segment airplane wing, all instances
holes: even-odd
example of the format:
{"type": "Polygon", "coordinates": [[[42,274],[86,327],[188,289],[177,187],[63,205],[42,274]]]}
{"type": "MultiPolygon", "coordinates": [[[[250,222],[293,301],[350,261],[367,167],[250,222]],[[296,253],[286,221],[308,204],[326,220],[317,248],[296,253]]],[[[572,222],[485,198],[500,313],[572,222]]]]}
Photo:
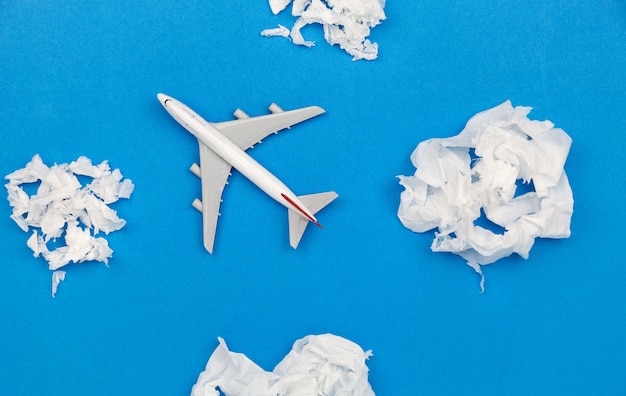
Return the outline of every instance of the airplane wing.
{"type": "MultiPolygon", "coordinates": [[[[236,120],[211,124],[241,148],[245,150],[252,147],[270,134],[274,133],[298,123],[306,120],[325,112],[321,107],[315,106],[308,107],[289,111],[283,111],[278,108],[276,113],[262,116],[243,118],[236,120]]],[[[277,107],[270,106],[270,109],[276,109],[277,107]]]]}
{"type": "Polygon", "coordinates": [[[212,254],[220,205],[222,201],[221,197],[231,169],[231,165],[225,161],[202,143],[198,140],[200,155],[200,173],[202,188],[202,202],[203,232],[204,246],[209,253],[212,254]]]}

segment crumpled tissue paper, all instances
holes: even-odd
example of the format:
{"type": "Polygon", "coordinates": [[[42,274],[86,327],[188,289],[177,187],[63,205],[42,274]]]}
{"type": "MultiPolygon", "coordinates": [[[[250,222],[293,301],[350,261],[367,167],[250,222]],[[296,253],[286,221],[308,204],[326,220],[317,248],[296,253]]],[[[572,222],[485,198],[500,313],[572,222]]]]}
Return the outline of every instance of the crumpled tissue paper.
{"type": "Polygon", "coordinates": [[[94,236],[101,231],[106,234],[121,229],[126,223],[107,205],[121,198],[129,198],[134,189],[132,181],[128,179],[122,181],[122,175],[118,169],[111,171],[106,160],[98,165],[92,165],[91,160],[83,156],[69,164],[54,165],[50,167],[44,164],[40,156],[36,154],[24,168],[15,171],[5,177],[9,181],[5,186],[8,192],[8,199],[12,209],[11,217],[23,231],[27,232],[33,227],[33,232],[26,245],[33,250],[35,257],[42,255],[49,265],[49,269],[54,271],[52,277],[52,296],[55,296],[59,283],[65,279],[65,271],[57,270],[71,262],[99,261],[107,264],[113,252],[104,238],[94,236]],[[64,236],[65,245],[50,250],[48,243],[64,236]],[[36,193],[30,196],[22,185],[37,184],[36,193]],[[77,176],[92,180],[89,184],[83,187],[77,176]]]}
{"type": "MultiPolygon", "coordinates": [[[[293,43],[310,47],[314,45],[314,42],[305,40],[300,31],[306,25],[316,23],[322,24],[324,28],[324,34],[326,41],[332,45],[338,44],[344,50],[353,56],[353,60],[363,59],[368,60],[376,59],[378,54],[378,45],[366,38],[370,33],[370,29],[381,23],[386,17],[384,12],[385,0],[293,0],[292,15],[298,17],[291,30],[281,25],[277,28],[264,30],[260,33],[267,37],[271,36],[290,37],[293,43]]],[[[273,13],[277,14],[286,8],[292,0],[268,0],[273,13]]]]}
{"type": "Polygon", "coordinates": [[[272,372],[266,372],[243,354],[230,351],[222,338],[218,338],[219,344],[209,359],[205,369],[200,375],[191,392],[191,396],[220,396],[220,392],[227,396],[275,396],[279,395],[298,396],[375,396],[368,380],[368,369],[365,362],[372,355],[371,351],[364,351],[356,344],[344,338],[330,334],[321,335],[310,335],[296,341],[291,350],[272,372]]]}
{"type": "Polygon", "coordinates": [[[536,238],[567,238],[570,234],[570,224],[573,211],[573,195],[564,168],[572,139],[561,129],[557,128],[549,121],[534,121],[527,118],[531,107],[514,107],[507,101],[500,105],[473,116],[459,135],[448,138],[435,138],[421,142],[410,157],[416,169],[414,176],[399,176],[400,184],[406,188],[401,194],[398,216],[404,226],[415,232],[424,232],[437,228],[431,250],[437,252],[451,252],[461,256],[481,277],[481,289],[484,290],[484,278],[480,267],[515,253],[526,259],[536,238]],[[489,221],[504,229],[503,233],[494,232],[475,223],[481,216],[481,210],[489,221]],[[525,183],[526,190],[534,190],[519,194],[525,183]]]}

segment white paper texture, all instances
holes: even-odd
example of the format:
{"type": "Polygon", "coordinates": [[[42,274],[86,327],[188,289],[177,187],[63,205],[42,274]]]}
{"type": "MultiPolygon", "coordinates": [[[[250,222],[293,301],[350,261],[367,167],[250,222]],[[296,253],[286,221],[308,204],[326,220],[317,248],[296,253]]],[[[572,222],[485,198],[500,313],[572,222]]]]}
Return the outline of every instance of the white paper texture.
{"type": "Polygon", "coordinates": [[[416,169],[414,176],[399,176],[400,182],[405,188],[401,195],[398,216],[404,226],[416,232],[424,232],[437,228],[431,250],[438,252],[451,252],[459,255],[482,276],[480,266],[492,263],[513,253],[527,259],[535,238],[567,238],[570,234],[570,223],[573,210],[573,196],[564,167],[571,143],[571,137],[548,121],[533,121],[528,119],[529,107],[514,107],[508,102],[473,116],[459,135],[442,139],[430,139],[420,143],[410,157],[416,169]],[[481,209],[489,221],[505,229],[503,234],[495,233],[474,223],[481,215],[481,209]],[[532,183],[535,190],[516,196],[517,183],[532,183]]]}
{"type": "Polygon", "coordinates": [[[69,164],[54,165],[50,167],[44,164],[39,155],[35,155],[31,161],[23,168],[15,171],[5,177],[8,182],[5,186],[8,192],[8,199],[13,211],[11,217],[23,231],[34,230],[27,242],[35,257],[43,256],[53,273],[52,292],[54,297],[60,281],[64,279],[65,272],[56,270],[72,262],[98,261],[107,264],[113,252],[104,238],[95,236],[100,232],[107,234],[120,229],[126,224],[108,204],[114,203],[121,198],[129,198],[134,188],[132,181],[123,179],[121,172],[117,169],[111,170],[106,160],[98,165],[93,165],[90,159],[82,157],[69,164]],[[48,243],[62,237],[66,245],[49,250],[48,243]],[[24,185],[38,183],[36,193],[31,196],[24,191],[24,185]],[[86,186],[82,186],[77,176],[83,176],[91,180],[86,186]]]}
{"type": "MultiPolygon", "coordinates": [[[[378,55],[378,45],[367,39],[371,29],[382,22],[386,17],[384,12],[385,0],[268,0],[273,13],[277,14],[283,10],[292,2],[292,15],[298,17],[290,31],[289,36],[294,44],[312,47],[314,42],[305,40],[300,31],[305,26],[309,24],[323,24],[325,40],[332,45],[338,45],[344,50],[353,56],[353,60],[363,59],[368,60],[376,59],[378,55]]],[[[279,29],[267,29],[260,33],[265,36],[278,36],[287,37],[286,28],[279,25],[279,29]]]]}
{"type": "Polygon", "coordinates": [[[57,295],[56,294],[59,283],[65,279],[66,272],[62,270],[57,270],[52,273],[52,296],[53,298],[57,295]]]}
{"type": "Polygon", "coordinates": [[[290,36],[290,30],[284,26],[279,24],[277,28],[270,29],[266,29],[261,32],[261,36],[272,37],[276,36],[280,37],[284,37],[286,38],[290,36]]]}
{"type": "Polygon", "coordinates": [[[219,390],[227,396],[275,396],[279,395],[302,396],[375,396],[368,381],[368,369],[365,362],[372,355],[371,351],[365,352],[356,344],[344,338],[330,334],[307,336],[295,342],[291,350],[272,372],[265,371],[241,353],[230,352],[223,338],[218,338],[219,344],[209,359],[205,369],[200,375],[191,392],[191,396],[220,396],[219,390]]]}

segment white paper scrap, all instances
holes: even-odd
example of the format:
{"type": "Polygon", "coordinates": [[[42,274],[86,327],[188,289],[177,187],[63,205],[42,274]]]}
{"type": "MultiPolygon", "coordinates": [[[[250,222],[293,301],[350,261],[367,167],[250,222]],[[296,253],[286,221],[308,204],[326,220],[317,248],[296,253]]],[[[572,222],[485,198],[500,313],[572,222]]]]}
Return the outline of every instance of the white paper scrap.
{"type": "Polygon", "coordinates": [[[368,380],[368,369],[365,362],[372,355],[371,351],[364,351],[356,344],[344,338],[330,334],[321,335],[309,335],[295,342],[291,350],[272,372],[265,371],[241,353],[230,352],[223,338],[218,338],[219,344],[209,359],[205,369],[200,375],[191,392],[191,396],[220,396],[220,392],[227,396],[275,396],[279,395],[300,396],[375,396],[368,380]]]}
{"type": "Polygon", "coordinates": [[[56,294],[59,283],[65,279],[66,272],[62,270],[58,270],[53,272],[52,277],[52,297],[54,298],[56,294]]]}
{"type": "Polygon", "coordinates": [[[261,31],[261,35],[267,37],[275,37],[275,36],[288,38],[290,35],[290,30],[284,26],[279,24],[278,28],[268,29],[261,31]]]}
{"type": "Polygon", "coordinates": [[[13,211],[11,217],[24,232],[34,229],[27,242],[36,257],[43,256],[53,273],[52,284],[53,298],[61,280],[65,278],[65,272],[56,270],[72,262],[98,261],[107,264],[113,252],[104,238],[95,236],[101,231],[106,234],[121,229],[126,223],[107,205],[115,202],[122,198],[129,198],[135,187],[130,179],[122,180],[122,173],[117,169],[111,171],[106,161],[94,166],[89,158],[81,157],[69,164],[46,166],[38,154],[24,168],[15,171],[5,177],[9,181],[5,186],[8,192],[8,199],[13,211]],[[64,237],[65,245],[49,250],[48,242],[64,237]],[[23,185],[38,183],[35,194],[29,195],[24,189],[23,185]],[[91,182],[83,187],[77,176],[90,178],[91,182]]]}
{"type": "Polygon", "coordinates": [[[514,107],[507,101],[500,105],[477,114],[471,118],[459,135],[448,138],[435,138],[421,142],[410,157],[416,169],[414,176],[399,176],[400,184],[406,188],[401,194],[398,216],[404,226],[416,232],[424,232],[437,228],[431,249],[436,252],[451,252],[462,256],[472,268],[481,275],[481,289],[485,290],[481,267],[515,253],[526,259],[536,238],[567,238],[570,234],[570,224],[573,211],[573,196],[564,167],[571,144],[571,137],[548,121],[534,121],[527,118],[530,107],[514,107]],[[503,233],[494,232],[475,223],[481,216],[481,209],[489,221],[504,229],[503,233]],[[534,187],[534,191],[528,191],[522,194],[516,193],[520,184],[534,187]]]}
{"type": "MultiPolygon", "coordinates": [[[[314,42],[305,40],[300,31],[306,25],[315,23],[323,25],[325,40],[332,45],[336,44],[353,56],[353,60],[363,59],[368,60],[376,59],[378,54],[378,45],[367,39],[372,28],[381,23],[386,17],[384,12],[385,0],[292,0],[269,0],[270,7],[273,13],[277,14],[283,10],[292,2],[292,15],[298,17],[289,34],[293,43],[310,47],[314,45],[314,42]]],[[[278,36],[287,37],[286,28],[279,25],[279,29],[266,29],[260,33],[264,36],[278,36]]]]}

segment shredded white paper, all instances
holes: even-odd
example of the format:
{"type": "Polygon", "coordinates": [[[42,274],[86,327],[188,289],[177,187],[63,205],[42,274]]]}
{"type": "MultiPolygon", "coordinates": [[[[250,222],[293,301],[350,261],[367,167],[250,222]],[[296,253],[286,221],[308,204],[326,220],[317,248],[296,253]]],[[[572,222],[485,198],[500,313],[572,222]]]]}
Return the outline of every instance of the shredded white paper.
{"type": "MultiPolygon", "coordinates": [[[[306,25],[315,23],[323,24],[325,40],[332,45],[338,44],[344,50],[353,56],[353,60],[363,59],[368,60],[376,60],[378,53],[378,45],[366,38],[370,33],[370,29],[381,23],[386,18],[384,12],[385,0],[293,0],[292,8],[292,15],[298,17],[291,30],[281,25],[277,28],[263,30],[261,34],[267,37],[271,36],[290,37],[294,44],[310,47],[314,45],[314,42],[305,40],[300,31],[306,25]]],[[[268,0],[273,13],[277,14],[286,8],[292,0],[268,0]]]]}
{"type": "Polygon", "coordinates": [[[191,396],[220,396],[220,392],[227,396],[275,396],[279,395],[300,396],[375,396],[368,380],[368,369],[365,362],[372,355],[371,351],[364,352],[357,344],[344,338],[330,334],[321,335],[310,335],[296,341],[291,350],[272,372],[266,372],[243,354],[230,351],[222,338],[218,338],[219,344],[209,359],[205,369],[200,375],[191,392],[191,396]]]}
{"type": "Polygon", "coordinates": [[[411,159],[416,169],[414,176],[399,176],[401,185],[406,188],[401,194],[398,216],[404,226],[416,232],[424,232],[437,228],[431,249],[436,252],[450,252],[460,255],[481,277],[481,289],[484,289],[484,278],[480,267],[515,253],[526,259],[536,238],[567,238],[570,234],[570,223],[573,210],[573,197],[564,166],[571,144],[571,137],[548,121],[533,121],[528,119],[529,107],[514,107],[507,101],[500,105],[473,116],[459,135],[444,139],[434,138],[420,143],[412,154],[411,159]],[[504,229],[503,233],[496,233],[475,223],[481,216],[481,210],[489,221],[504,229]],[[516,195],[518,184],[533,186],[535,190],[516,195]]]}
{"type": "Polygon", "coordinates": [[[286,27],[282,25],[278,24],[278,28],[266,29],[261,32],[261,35],[267,37],[282,37],[289,38],[290,34],[290,30],[286,27]]]}
{"type": "Polygon", "coordinates": [[[59,283],[65,279],[66,272],[62,270],[57,270],[53,272],[52,277],[52,297],[53,297],[57,296],[56,295],[57,290],[59,283]]]}
{"type": "Polygon", "coordinates": [[[28,232],[31,227],[33,231],[26,245],[32,249],[35,257],[42,255],[49,265],[49,269],[54,271],[52,277],[52,295],[55,295],[59,284],[65,277],[65,271],[55,271],[71,262],[97,261],[107,263],[113,252],[104,238],[94,236],[101,231],[106,234],[121,229],[126,223],[107,205],[121,198],[129,198],[134,188],[132,181],[127,179],[122,181],[122,175],[118,169],[111,170],[106,160],[98,165],[92,165],[91,160],[83,156],[69,164],[54,165],[50,167],[44,164],[40,156],[36,154],[25,167],[15,171],[4,178],[9,181],[5,186],[8,192],[8,199],[12,209],[11,217],[23,231],[28,232]],[[65,245],[51,249],[48,243],[64,236],[65,245]],[[38,184],[35,194],[31,196],[25,190],[23,185],[38,184]],[[86,186],[82,186],[77,176],[92,179],[86,186]]]}

